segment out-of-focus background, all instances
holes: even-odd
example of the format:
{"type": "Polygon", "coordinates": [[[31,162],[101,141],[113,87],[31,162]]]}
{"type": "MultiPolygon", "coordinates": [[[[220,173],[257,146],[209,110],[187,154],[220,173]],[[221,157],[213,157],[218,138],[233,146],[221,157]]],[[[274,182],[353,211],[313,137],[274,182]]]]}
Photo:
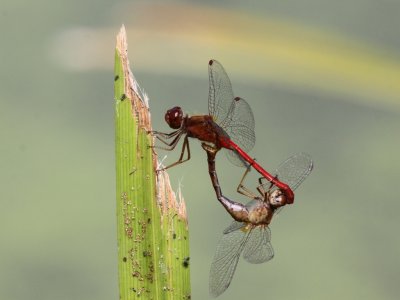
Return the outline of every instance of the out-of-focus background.
{"type": "MultiPolygon", "coordinates": [[[[172,106],[180,105],[189,113],[206,113],[208,89],[207,61],[211,58],[219,60],[228,72],[236,95],[244,97],[251,105],[255,114],[257,143],[251,154],[269,170],[294,153],[301,151],[310,153],[315,161],[315,170],[297,191],[295,204],[284,209],[271,226],[275,258],[266,264],[252,265],[240,261],[231,286],[219,299],[398,299],[400,270],[399,210],[400,150],[400,2],[393,0],[372,1],[368,0],[208,1],[27,1],[3,0],[0,10],[1,54],[0,67],[0,299],[25,299],[118,299],[115,205],[113,71],[115,37],[122,23],[127,27],[131,66],[138,81],[149,96],[154,128],[168,132],[163,113],[172,106]]],[[[171,170],[174,187],[182,183],[189,216],[190,230],[192,299],[208,299],[208,271],[218,239],[230,219],[216,200],[208,178],[205,154],[196,140],[191,145],[193,160],[171,170]]],[[[247,201],[234,193],[243,170],[232,166],[222,155],[217,164],[224,193],[239,201],[247,201]]],[[[174,162],[179,151],[169,154],[165,162],[174,162]]],[[[257,179],[254,173],[248,185],[255,189],[257,179]]]]}

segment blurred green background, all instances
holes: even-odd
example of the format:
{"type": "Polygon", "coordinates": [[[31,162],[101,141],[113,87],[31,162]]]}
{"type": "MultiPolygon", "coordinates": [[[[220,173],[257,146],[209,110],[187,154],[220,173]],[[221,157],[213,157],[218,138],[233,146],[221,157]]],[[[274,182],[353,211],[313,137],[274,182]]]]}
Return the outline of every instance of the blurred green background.
{"type": "MultiPolygon", "coordinates": [[[[19,1],[3,0],[0,9],[1,54],[0,81],[1,154],[0,159],[0,299],[97,299],[118,299],[115,204],[113,71],[115,37],[122,23],[127,27],[131,67],[138,81],[149,96],[154,129],[170,131],[164,121],[164,112],[172,106],[180,105],[189,113],[206,113],[208,89],[207,61],[211,58],[219,59],[231,78],[235,94],[248,100],[255,114],[257,143],[251,154],[267,169],[272,169],[289,156],[300,151],[309,152],[315,160],[315,170],[298,190],[295,204],[285,209],[271,224],[275,258],[266,264],[252,265],[240,261],[231,287],[218,299],[398,299],[400,273],[399,202],[400,98],[400,1],[390,0],[373,1],[365,0],[330,1],[326,0],[250,1],[83,1],[19,1]]],[[[197,141],[192,141],[192,161],[172,169],[170,173],[175,187],[182,183],[189,216],[191,257],[192,299],[208,299],[208,271],[218,239],[230,220],[215,198],[209,181],[205,156],[197,141]]],[[[234,193],[242,172],[221,156],[217,165],[224,193],[237,200],[247,201],[234,193]]],[[[175,161],[179,153],[169,153],[166,162],[175,161]]],[[[248,185],[254,188],[257,180],[254,173],[248,185]]]]}

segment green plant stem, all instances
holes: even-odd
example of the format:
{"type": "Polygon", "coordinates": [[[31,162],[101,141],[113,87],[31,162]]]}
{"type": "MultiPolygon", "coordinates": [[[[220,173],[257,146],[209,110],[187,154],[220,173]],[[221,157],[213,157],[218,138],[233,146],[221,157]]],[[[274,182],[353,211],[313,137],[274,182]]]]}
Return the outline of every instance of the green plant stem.
{"type": "Polygon", "coordinates": [[[118,259],[119,283],[120,299],[125,300],[141,298],[146,299],[190,299],[189,242],[185,205],[182,199],[178,202],[170,186],[168,174],[164,172],[155,173],[157,157],[152,148],[153,138],[147,132],[151,130],[150,115],[146,100],[146,96],[142,94],[129,68],[125,28],[123,27],[118,35],[115,56],[115,76],[114,80],[115,120],[116,175],[118,259]]]}

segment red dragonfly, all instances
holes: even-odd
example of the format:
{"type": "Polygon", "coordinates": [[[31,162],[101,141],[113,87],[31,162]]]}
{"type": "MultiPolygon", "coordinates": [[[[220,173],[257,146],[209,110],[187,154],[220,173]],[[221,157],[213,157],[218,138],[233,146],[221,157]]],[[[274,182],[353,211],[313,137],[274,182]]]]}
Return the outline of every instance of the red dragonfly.
{"type": "MultiPolygon", "coordinates": [[[[209,282],[209,289],[212,296],[216,297],[223,293],[229,286],[233,277],[240,256],[243,252],[243,258],[250,263],[257,264],[265,262],[273,258],[274,254],[272,246],[270,242],[271,236],[269,225],[273,216],[277,214],[288,202],[281,190],[272,184],[263,182],[263,176],[259,180],[259,186],[256,188],[261,196],[255,194],[243,185],[244,180],[250,169],[248,168],[244,174],[237,189],[239,193],[251,198],[253,200],[245,205],[231,200],[222,195],[222,193],[215,168],[215,158],[216,152],[211,149],[206,149],[208,157],[209,171],[210,175],[217,197],[220,202],[235,221],[223,231],[223,235],[217,247],[215,255],[211,266],[209,282]],[[265,189],[267,183],[269,185],[268,189],[265,189]]],[[[275,177],[286,182],[293,191],[302,183],[312,170],[313,164],[311,157],[307,154],[303,153],[299,153],[289,158],[278,166],[275,172],[275,177]]]]}
{"type": "Polygon", "coordinates": [[[184,162],[190,159],[189,137],[199,139],[203,146],[217,150],[224,148],[230,150],[228,156],[233,163],[243,165],[249,164],[254,168],[266,179],[281,190],[286,196],[288,203],[293,203],[294,199],[294,193],[286,183],[282,182],[262,168],[258,163],[246,153],[252,149],[255,143],[254,124],[254,118],[250,107],[244,99],[239,97],[234,97],[230,79],[221,64],[215,60],[210,60],[208,65],[209,73],[209,80],[208,115],[184,116],[182,109],[177,106],[169,109],[165,115],[165,120],[174,131],[170,133],[165,133],[156,131],[152,131],[156,138],[167,146],[159,148],[170,151],[174,149],[183,135],[184,140],[179,160],[163,169],[166,169],[184,162]],[[186,150],[188,156],[184,159],[186,150]]]}

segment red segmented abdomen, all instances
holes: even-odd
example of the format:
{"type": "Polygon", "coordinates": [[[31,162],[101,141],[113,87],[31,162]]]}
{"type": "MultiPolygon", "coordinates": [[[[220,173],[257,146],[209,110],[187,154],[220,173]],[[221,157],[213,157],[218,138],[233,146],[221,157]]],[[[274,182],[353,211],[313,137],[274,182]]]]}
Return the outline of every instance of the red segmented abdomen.
{"type": "Polygon", "coordinates": [[[294,194],[290,187],[286,184],[280,181],[265,170],[253,159],[237,145],[230,139],[225,138],[220,140],[222,147],[235,151],[246,161],[264,177],[273,184],[284,192],[287,200],[288,205],[294,203],[294,194]]]}

